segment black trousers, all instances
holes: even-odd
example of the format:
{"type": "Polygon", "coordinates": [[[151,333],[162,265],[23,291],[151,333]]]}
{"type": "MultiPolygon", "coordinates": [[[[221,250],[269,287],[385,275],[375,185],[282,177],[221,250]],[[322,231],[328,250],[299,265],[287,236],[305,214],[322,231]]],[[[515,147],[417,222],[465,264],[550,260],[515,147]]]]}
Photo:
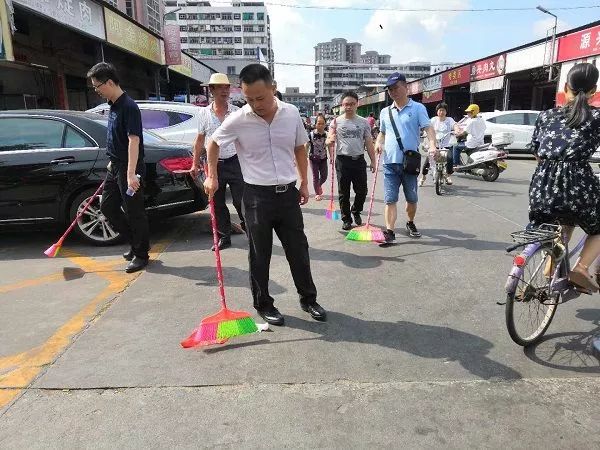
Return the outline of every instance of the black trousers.
{"type": "Polygon", "coordinates": [[[269,293],[269,273],[273,242],[273,230],[276,233],[282,244],[300,300],[301,304],[311,304],[316,302],[317,291],[312,278],[307,238],[305,234],[302,214],[299,204],[299,193],[293,182],[288,187],[287,191],[282,193],[276,193],[274,186],[259,186],[245,183],[242,202],[249,243],[249,262],[250,282],[254,305],[257,310],[267,310],[273,306],[274,300],[269,293]]]}
{"type": "Polygon", "coordinates": [[[367,194],[367,180],[366,161],[363,156],[355,160],[351,157],[339,155],[336,158],[336,170],[338,181],[338,191],[341,216],[343,222],[352,222],[351,213],[361,213],[363,209],[367,194]],[[355,194],[354,203],[350,207],[350,190],[351,184],[355,194]]]}
{"type": "Polygon", "coordinates": [[[143,178],[145,174],[145,167],[142,162],[135,172],[142,176],[140,189],[132,196],[125,194],[128,188],[127,177],[127,164],[113,162],[108,172],[107,178],[103,192],[100,208],[102,213],[108,220],[112,227],[128,241],[135,256],[147,259],[149,248],[149,229],[147,217],[144,205],[144,195],[143,178]]]}
{"type": "Polygon", "coordinates": [[[217,170],[219,187],[214,196],[215,210],[219,235],[229,238],[232,232],[231,225],[231,219],[229,210],[226,204],[226,193],[227,185],[229,185],[234,206],[241,222],[244,223],[241,204],[243,191],[244,187],[242,173],[237,155],[227,159],[218,161],[218,166],[217,170]]]}

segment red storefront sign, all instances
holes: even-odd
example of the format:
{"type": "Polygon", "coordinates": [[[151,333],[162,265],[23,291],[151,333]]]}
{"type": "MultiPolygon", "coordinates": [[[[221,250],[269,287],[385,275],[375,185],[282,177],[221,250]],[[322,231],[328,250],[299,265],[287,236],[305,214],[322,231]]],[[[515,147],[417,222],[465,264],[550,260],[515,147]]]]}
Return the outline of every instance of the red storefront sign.
{"type": "Polygon", "coordinates": [[[559,38],[558,43],[558,54],[557,61],[559,62],[582,58],[600,54],[600,26],[595,26],[595,27],[575,33],[559,38]]]}
{"type": "Polygon", "coordinates": [[[441,102],[443,99],[443,89],[437,89],[439,90],[431,91],[425,91],[423,92],[422,103],[426,103],[441,102]]]}
{"type": "Polygon", "coordinates": [[[422,81],[419,80],[408,83],[407,88],[409,97],[411,95],[415,95],[423,91],[422,85],[422,81]]]}
{"type": "Polygon", "coordinates": [[[479,61],[471,65],[471,75],[470,77],[471,81],[478,81],[504,75],[506,64],[506,57],[504,54],[496,57],[479,61]]]}
{"type": "Polygon", "coordinates": [[[165,59],[167,65],[182,65],[181,49],[180,34],[180,29],[178,24],[173,25],[164,25],[164,33],[165,59]]]}
{"type": "Polygon", "coordinates": [[[443,73],[442,80],[442,85],[444,88],[446,87],[464,84],[470,82],[470,66],[462,66],[443,73]]]}

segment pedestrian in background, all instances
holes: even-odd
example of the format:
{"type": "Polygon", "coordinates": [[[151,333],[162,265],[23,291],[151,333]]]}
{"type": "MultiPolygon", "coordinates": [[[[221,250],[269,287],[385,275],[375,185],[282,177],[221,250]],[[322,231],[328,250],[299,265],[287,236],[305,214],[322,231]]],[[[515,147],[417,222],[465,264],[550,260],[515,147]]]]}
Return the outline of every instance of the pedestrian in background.
{"type": "MultiPolygon", "coordinates": [[[[235,145],[232,143],[220,150],[218,162],[218,179],[219,187],[214,196],[214,202],[219,238],[218,245],[221,250],[231,246],[232,225],[229,210],[226,204],[226,191],[229,184],[233,204],[240,220],[240,227],[245,231],[245,225],[241,205],[243,190],[243,178],[235,145]]],[[[220,73],[215,73],[211,75],[208,85],[214,101],[204,108],[203,107],[199,116],[198,133],[194,143],[194,152],[192,173],[195,178],[202,169],[201,157],[205,155],[205,145],[210,142],[212,135],[228,116],[239,108],[229,103],[230,89],[230,83],[227,75],[220,73]]],[[[215,251],[214,244],[212,250],[215,251]]]]}
{"type": "Polygon", "coordinates": [[[327,147],[326,142],[327,134],[325,130],[325,117],[319,113],[316,120],[316,128],[309,133],[309,141],[306,146],[313,176],[313,185],[315,193],[315,201],[322,201],[323,190],[322,186],[327,179],[328,173],[327,147]]]}
{"type": "Polygon", "coordinates": [[[317,291],[312,278],[307,240],[300,205],[308,202],[309,196],[307,178],[308,162],[305,147],[308,137],[298,110],[295,106],[278,100],[274,95],[273,79],[269,70],[260,64],[250,64],[240,71],[240,81],[247,105],[229,116],[213,134],[207,149],[209,173],[204,185],[208,195],[212,197],[218,188],[218,160],[220,149],[235,142],[245,184],[242,203],[249,244],[250,281],[255,310],[265,320],[272,325],[283,325],[284,317],[274,305],[274,300],[269,293],[269,272],[273,243],[273,230],[277,234],[284,250],[299,297],[301,308],[309,313],[315,320],[326,320],[326,312],[317,302],[317,291]],[[296,189],[297,180],[301,183],[296,189]]]}
{"type": "Polygon", "coordinates": [[[380,131],[376,144],[377,153],[384,152],[384,193],[386,230],[384,232],[386,242],[391,244],[395,239],[395,223],[397,219],[397,204],[401,185],[406,201],[406,209],[407,217],[406,228],[410,237],[417,238],[422,237],[414,222],[416,214],[418,199],[417,174],[405,173],[403,165],[406,151],[418,151],[421,130],[426,131],[429,142],[430,149],[437,149],[435,133],[429,119],[425,106],[409,98],[406,79],[403,74],[396,72],[387,77],[386,88],[394,103],[380,111],[380,131]],[[398,131],[399,139],[397,139],[396,130],[398,131]]]}
{"type": "Polygon", "coordinates": [[[93,66],[87,74],[95,91],[109,102],[110,107],[107,130],[107,154],[110,161],[100,207],[102,213],[117,232],[124,236],[130,244],[130,250],[122,256],[129,262],[125,270],[129,273],[139,271],[147,265],[149,260],[149,227],[144,205],[144,196],[143,181],[145,174],[143,129],[139,107],[120,87],[118,74],[113,64],[102,62],[93,66]]]}
{"type": "Polygon", "coordinates": [[[357,115],[358,97],[354,91],[347,91],[342,96],[342,106],[345,113],[332,120],[326,145],[335,144],[336,166],[339,200],[343,230],[351,230],[353,218],[356,225],[360,226],[362,222],[361,214],[367,194],[367,165],[364,155],[365,147],[369,155],[371,172],[375,171],[375,155],[373,141],[371,135],[371,129],[366,119],[357,115]],[[355,194],[354,203],[350,206],[350,189],[352,185],[355,194]]]}

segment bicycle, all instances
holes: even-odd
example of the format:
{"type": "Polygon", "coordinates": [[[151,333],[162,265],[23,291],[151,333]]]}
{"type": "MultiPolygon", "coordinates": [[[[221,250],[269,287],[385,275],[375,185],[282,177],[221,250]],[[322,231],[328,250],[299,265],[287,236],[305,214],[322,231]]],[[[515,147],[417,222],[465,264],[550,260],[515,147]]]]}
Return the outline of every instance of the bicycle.
{"type": "Polygon", "coordinates": [[[511,233],[511,236],[516,244],[505,249],[509,253],[523,246],[522,252],[513,258],[513,267],[504,286],[507,295],[505,312],[506,324],[509,335],[516,344],[526,347],[539,342],[550,325],[559,304],[577,298],[581,293],[568,280],[568,275],[571,269],[570,260],[580,252],[588,236],[583,237],[572,250],[569,250],[567,236],[561,225],[544,224],[539,227],[511,233]],[[526,323],[522,326],[518,321],[524,317],[526,323]]]}

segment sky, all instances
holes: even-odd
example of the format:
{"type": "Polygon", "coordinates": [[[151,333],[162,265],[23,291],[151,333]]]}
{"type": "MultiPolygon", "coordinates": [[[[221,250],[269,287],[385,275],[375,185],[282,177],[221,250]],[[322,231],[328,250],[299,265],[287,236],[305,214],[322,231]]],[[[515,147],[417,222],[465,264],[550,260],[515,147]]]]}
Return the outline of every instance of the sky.
{"type": "Polygon", "coordinates": [[[463,63],[471,61],[545,37],[554,23],[554,18],[538,11],[438,12],[418,12],[309,9],[280,6],[272,4],[362,8],[446,9],[532,7],[540,5],[558,15],[558,32],[600,20],[600,0],[400,0],[265,0],[271,20],[271,29],[275,59],[275,78],[281,91],[288,87],[300,87],[301,92],[314,92],[314,67],[281,65],[276,63],[291,63],[314,64],[314,48],[318,42],[326,42],[338,36],[362,44],[362,53],[372,49],[383,54],[390,54],[392,64],[418,61],[463,63]],[[597,5],[599,8],[572,10],[552,10],[557,7],[573,7],[597,5]]]}

